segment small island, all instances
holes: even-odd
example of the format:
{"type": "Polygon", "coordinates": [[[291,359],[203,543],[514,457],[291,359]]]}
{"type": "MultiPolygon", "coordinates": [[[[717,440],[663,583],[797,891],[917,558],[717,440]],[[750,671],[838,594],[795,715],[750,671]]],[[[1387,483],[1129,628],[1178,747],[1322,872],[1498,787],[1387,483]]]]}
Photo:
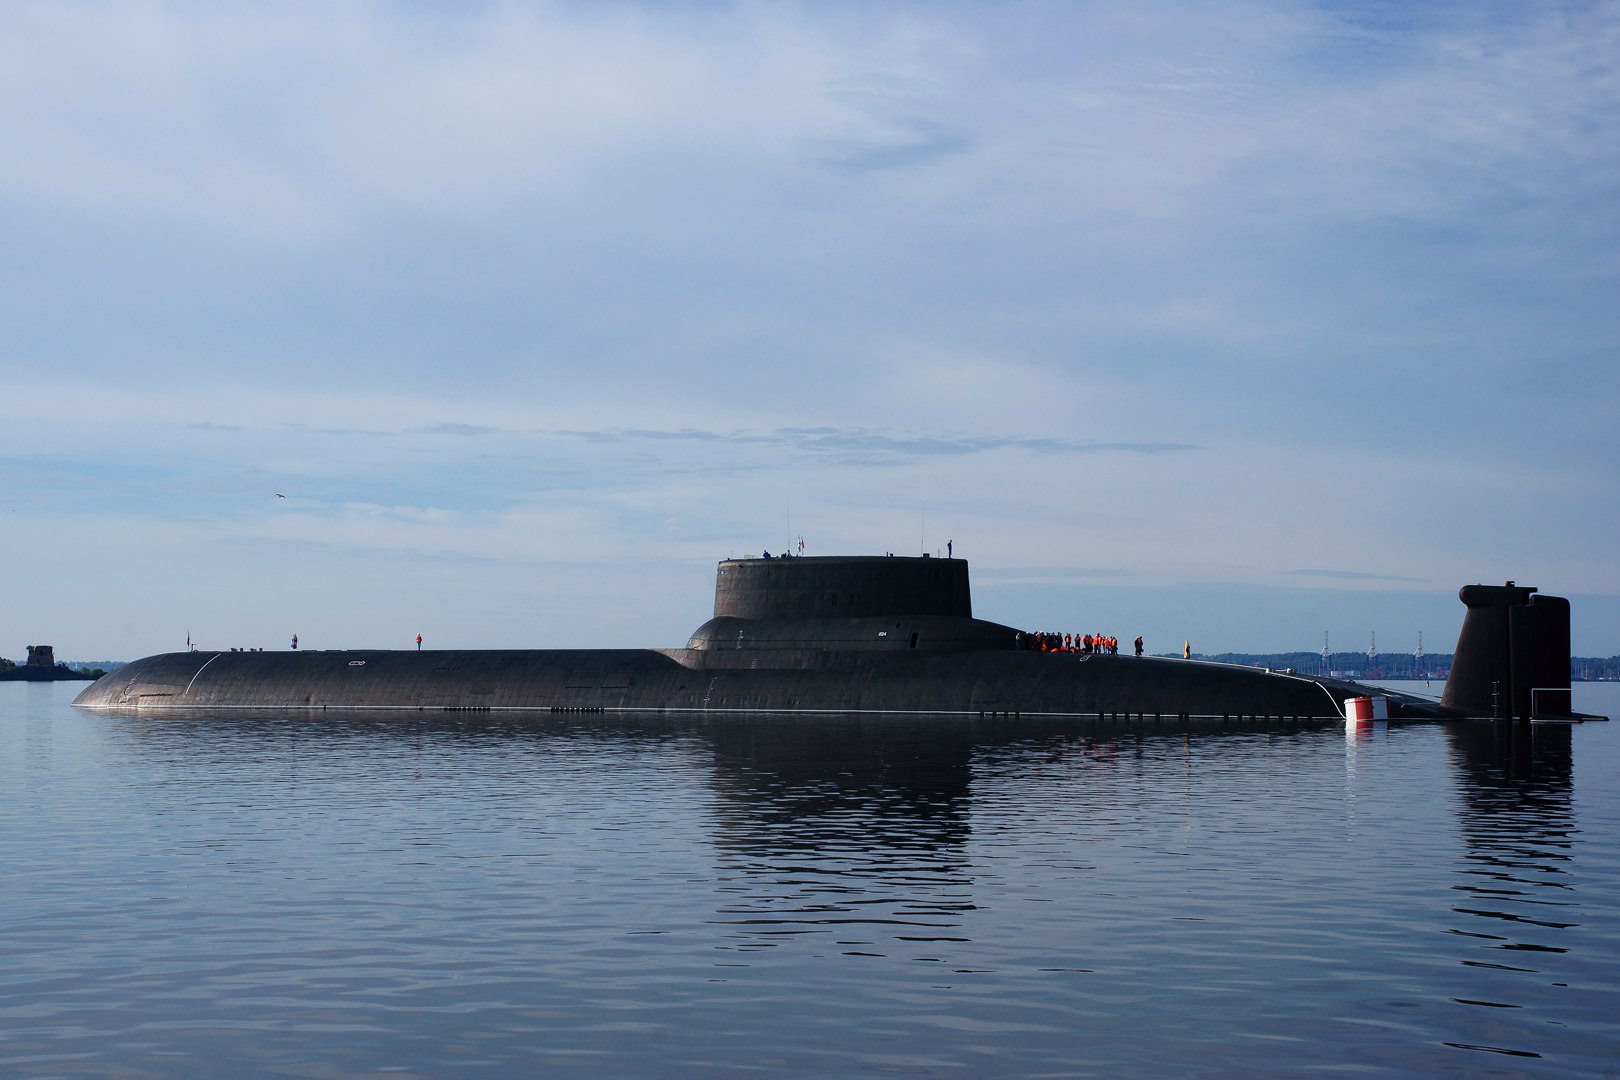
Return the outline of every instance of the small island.
{"type": "Polygon", "coordinates": [[[78,669],[55,661],[53,645],[29,645],[27,649],[27,659],[24,665],[18,665],[13,661],[0,656],[0,681],[17,681],[40,682],[77,680],[82,681],[92,681],[106,674],[106,670],[99,668],[78,669]]]}

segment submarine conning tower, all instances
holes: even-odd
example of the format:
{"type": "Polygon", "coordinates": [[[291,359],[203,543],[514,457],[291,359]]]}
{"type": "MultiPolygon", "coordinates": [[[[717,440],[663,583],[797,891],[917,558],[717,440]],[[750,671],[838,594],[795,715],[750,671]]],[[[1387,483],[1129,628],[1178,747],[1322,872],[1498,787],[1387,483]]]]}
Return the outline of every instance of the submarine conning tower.
{"type": "Polygon", "coordinates": [[[924,557],[869,556],[730,559],[718,563],[713,616],[752,619],[850,618],[899,615],[972,618],[967,563],[961,560],[924,557]]]}
{"type": "Polygon", "coordinates": [[[885,555],[793,557],[722,560],[717,567],[714,616],[694,633],[687,647],[694,650],[841,651],[887,651],[932,652],[1014,648],[1018,633],[1012,628],[972,618],[968,566],[965,560],[885,555]]]}
{"type": "Polygon", "coordinates": [[[1539,590],[1509,581],[1500,586],[1466,585],[1459,590],[1459,598],[1467,608],[1441,704],[1474,716],[1503,718],[1566,717],[1572,715],[1570,668],[1570,604],[1565,598],[1537,594],[1539,590]]]}

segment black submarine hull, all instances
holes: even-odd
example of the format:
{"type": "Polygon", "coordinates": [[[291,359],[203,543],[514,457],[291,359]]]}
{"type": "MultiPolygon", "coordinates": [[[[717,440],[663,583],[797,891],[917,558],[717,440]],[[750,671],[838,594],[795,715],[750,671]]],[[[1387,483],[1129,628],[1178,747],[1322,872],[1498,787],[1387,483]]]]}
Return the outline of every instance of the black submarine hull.
{"type": "Polygon", "coordinates": [[[1110,719],[1334,719],[1344,717],[1346,698],[1384,696],[1392,720],[1469,716],[1469,710],[1351,682],[1202,661],[1041,649],[1040,636],[972,617],[966,562],[953,559],[874,557],[814,558],[726,560],[719,564],[714,614],[682,648],[625,650],[242,651],[170,653],[144,658],[107,675],[82,692],[74,703],[85,708],[310,710],[335,709],[514,710],[537,712],[667,712],[885,713],[1080,717],[1110,719]]]}
{"type": "Polygon", "coordinates": [[[800,667],[735,666],[747,653],[715,658],[694,650],[481,650],[477,651],[185,652],[147,657],[107,676],[81,694],[74,704],[94,708],[166,708],[524,710],[548,712],[720,712],[989,714],[1155,718],[1332,718],[1342,716],[1342,696],[1385,692],[1244,667],[1147,657],[1006,651],[902,656],[824,655],[800,667]]]}

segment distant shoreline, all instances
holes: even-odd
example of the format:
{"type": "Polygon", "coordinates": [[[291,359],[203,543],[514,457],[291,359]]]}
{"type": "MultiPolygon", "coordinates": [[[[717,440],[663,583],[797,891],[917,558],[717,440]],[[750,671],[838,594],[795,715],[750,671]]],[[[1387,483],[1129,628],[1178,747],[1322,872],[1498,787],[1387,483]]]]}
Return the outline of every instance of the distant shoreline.
{"type": "Polygon", "coordinates": [[[59,666],[50,668],[20,666],[11,669],[0,671],[0,682],[45,682],[68,681],[94,681],[104,675],[105,671],[89,672],[59,666]]]}

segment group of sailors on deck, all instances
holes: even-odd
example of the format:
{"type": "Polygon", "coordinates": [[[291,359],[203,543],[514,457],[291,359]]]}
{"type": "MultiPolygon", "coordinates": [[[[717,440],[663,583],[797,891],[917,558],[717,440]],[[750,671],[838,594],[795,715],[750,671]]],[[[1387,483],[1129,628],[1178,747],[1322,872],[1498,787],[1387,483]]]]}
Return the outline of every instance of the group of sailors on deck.
{"type": "MultiPolygon", "coordinates": [[[[1078,653],[1088,655],[1096,653],[1117,654],[1119,645],[1117,636],[1096,634],[1064,634],[1044,632],[1020,633],[1017,638],[1017,647],[1021,650],[1048,652],[1078,653]]],[[[1135,655],[1142,656],[1142,640],[1139,636],[1134,643],[1135,655]]]]}

